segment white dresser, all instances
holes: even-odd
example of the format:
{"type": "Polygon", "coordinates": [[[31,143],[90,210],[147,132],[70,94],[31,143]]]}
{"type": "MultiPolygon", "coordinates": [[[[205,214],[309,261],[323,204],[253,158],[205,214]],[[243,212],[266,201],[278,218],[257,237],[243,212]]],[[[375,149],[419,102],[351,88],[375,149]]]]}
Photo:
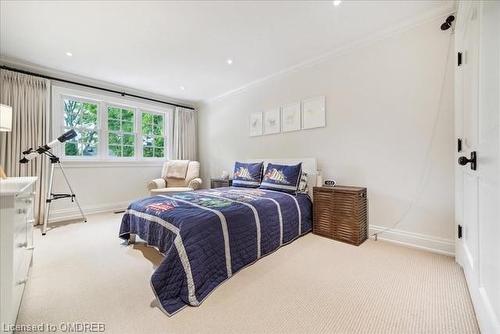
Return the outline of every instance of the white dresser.
{"type": "Polygon", "coordinates": [[[3,331],[6,326],[15,324],[24,289],[32,262],[33,252],[33,214],[36,177],[22,177],[16,178],[12,177],[0,181],[0,296],[0,323],[3,331]]]}

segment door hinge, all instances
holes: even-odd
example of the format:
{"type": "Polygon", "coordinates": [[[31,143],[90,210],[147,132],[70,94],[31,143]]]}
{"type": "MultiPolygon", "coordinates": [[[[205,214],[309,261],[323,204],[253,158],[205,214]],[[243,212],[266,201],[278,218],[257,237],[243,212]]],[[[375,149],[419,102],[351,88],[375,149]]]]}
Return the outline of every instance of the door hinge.
{"type": "Polygon", "coordinates": [[[461,66],[462,64],[462,52],[458,52],[457,57],[457,66],[461,66]]]}
{"type": "Polygon", "coordinates": [[[457,233],[458,239],[461,239],[463,234],[462,233],[462,227],[463,226],[459,225],[457,227],[457,233]]]}
{"type": "Polygon", "coordinates": [[[457,152],[461,152],[462,150],[462,138],[457,138],[457,152]]]}

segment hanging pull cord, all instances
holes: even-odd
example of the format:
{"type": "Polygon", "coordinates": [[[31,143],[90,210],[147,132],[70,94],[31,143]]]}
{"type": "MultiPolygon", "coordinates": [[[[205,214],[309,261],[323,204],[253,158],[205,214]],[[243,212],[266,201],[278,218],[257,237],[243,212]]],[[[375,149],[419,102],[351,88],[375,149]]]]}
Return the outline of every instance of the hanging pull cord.
{"type": "Polygon", "coordinates": [[[417,184],[415,195],[408,207],[403,213],[401,217],[391,226],[370,235],[369,238],[373,236],[376,242],[378,239],[378,235],[386,232],[395,228],[403,222],[412,210],[416,203],[420,200],[428,180],[432,168],[431,159],[431,154],[437,131],[437,125],[442,112],[441,107],[446,80],[450,55],[451,44],[452,39],[450,34],[447,51],[443,77],[438,103],[437,111],[435,115],[430,139],[424,157],[424,166],[421,173],[420,180],[417,184]]]}

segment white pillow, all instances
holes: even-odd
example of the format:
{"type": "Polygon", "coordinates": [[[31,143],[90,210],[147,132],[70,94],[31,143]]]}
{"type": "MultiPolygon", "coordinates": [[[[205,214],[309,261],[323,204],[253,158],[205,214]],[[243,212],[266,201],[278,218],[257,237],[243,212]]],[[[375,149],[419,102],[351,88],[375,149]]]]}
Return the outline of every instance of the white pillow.
{"type": "Polygon", "coordinates": [[[303,171],[302,172],[299,183],[298,190],[299,193],[308,193],[309,188],[308,181],[308,173],[303,171]]]}

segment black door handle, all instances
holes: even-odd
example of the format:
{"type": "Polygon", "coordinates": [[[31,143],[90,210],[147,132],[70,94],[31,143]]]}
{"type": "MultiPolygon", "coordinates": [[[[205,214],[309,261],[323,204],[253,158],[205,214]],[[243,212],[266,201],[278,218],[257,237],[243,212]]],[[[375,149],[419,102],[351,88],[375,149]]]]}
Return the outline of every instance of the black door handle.
{"type": "Polygon", "coordinates": [[[477,160],[476,151],[471,151],[470,159],[466,158],[468,157],[462,156],[458,158],[458,163],[463,166],[464,166],[468,163],[470,163],[472,165],[470,166],[472,170],[476,170],[477,166],[477,160]]]}

